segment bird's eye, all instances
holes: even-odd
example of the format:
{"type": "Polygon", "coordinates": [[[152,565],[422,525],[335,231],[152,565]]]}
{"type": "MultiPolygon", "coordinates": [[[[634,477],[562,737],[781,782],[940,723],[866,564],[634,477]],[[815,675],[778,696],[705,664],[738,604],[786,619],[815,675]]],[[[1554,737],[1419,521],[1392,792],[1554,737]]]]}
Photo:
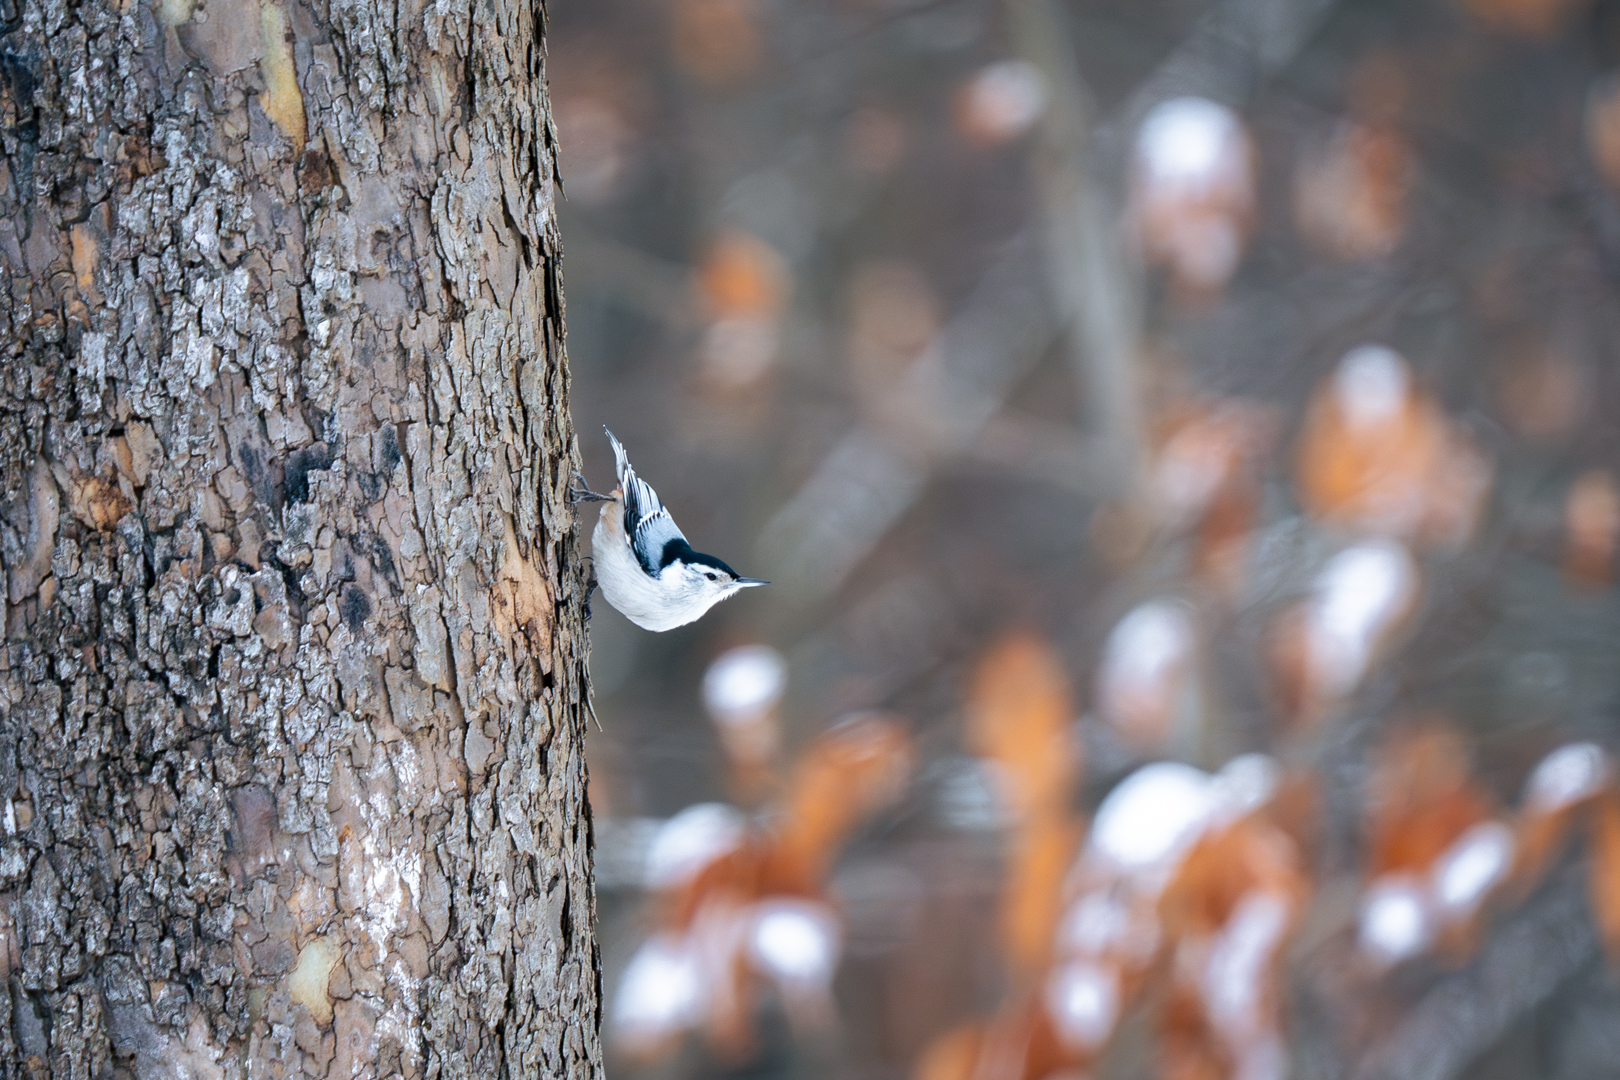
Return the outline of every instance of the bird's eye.
{"type": "Polygon", "coordinates": [[[716,581],[717,577],[715,573],[711,572],[706,572],[705,576],[711,581],[716,581]]]}

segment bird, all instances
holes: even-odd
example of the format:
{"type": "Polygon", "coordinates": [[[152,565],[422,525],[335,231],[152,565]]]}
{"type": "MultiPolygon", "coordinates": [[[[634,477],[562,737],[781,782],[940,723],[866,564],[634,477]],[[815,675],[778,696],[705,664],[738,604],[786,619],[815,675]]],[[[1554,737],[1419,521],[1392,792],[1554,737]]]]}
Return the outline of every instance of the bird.
{"type": "Polygon", "coordinates": [[[765,580],[741,576],[721,559],[694,550],[651,486],[637,476],[620,441],[604,426],[614,451],[619,487],[605,495],[592,491],[577,474],[572,496],[575,502],[604,502],[592,536],[595,581],[610,604],[635,624],[650,631],[663,632],[698,620],[713,606],[746,588],[770,584],[765,580]]]}

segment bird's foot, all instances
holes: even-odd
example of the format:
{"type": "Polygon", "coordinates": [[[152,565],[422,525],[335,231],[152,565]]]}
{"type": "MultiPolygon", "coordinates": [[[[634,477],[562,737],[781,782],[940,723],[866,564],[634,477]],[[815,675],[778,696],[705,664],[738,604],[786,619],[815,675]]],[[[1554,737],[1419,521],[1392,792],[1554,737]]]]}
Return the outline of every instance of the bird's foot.
{"type": "Polygon", "coordinates": [[[612,496],[594,492],[579,473],[575,472],[569,490],[569,501],[573,504],[612,501],[612,496]]]}

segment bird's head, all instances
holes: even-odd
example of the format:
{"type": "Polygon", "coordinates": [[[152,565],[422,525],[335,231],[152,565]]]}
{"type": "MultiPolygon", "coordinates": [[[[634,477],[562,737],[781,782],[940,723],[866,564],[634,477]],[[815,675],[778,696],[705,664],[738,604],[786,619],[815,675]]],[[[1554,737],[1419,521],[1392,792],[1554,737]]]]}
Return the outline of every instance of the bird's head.
{"type": "Polygon", "coordinates": [[[685,552],[665,566],[659,577],[688,603],[702,611],[746,588],[768,584],[766,580],[743,577],[718,558],[697,552],[685,552]]]}

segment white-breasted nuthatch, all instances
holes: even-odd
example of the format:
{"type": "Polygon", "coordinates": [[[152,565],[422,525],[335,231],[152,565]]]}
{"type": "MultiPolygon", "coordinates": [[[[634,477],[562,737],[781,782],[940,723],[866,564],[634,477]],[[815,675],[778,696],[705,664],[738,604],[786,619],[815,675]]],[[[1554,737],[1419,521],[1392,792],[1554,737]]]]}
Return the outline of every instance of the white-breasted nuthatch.
{"type": "Polygon", "coordinates": [[[575,487],[574,501],[605,501],[592,537],[596,581],[609,603],[637,625],[652,631],[665,631],[695,621],[717,603],[748,587],[768,584],[765,580],[743,577],[716,557],[694,551],[652,488],[636,476],[621,443],[604,427],[615,453],[619,487],[606,496],[593,492],[587,487],[575,487]]]}

